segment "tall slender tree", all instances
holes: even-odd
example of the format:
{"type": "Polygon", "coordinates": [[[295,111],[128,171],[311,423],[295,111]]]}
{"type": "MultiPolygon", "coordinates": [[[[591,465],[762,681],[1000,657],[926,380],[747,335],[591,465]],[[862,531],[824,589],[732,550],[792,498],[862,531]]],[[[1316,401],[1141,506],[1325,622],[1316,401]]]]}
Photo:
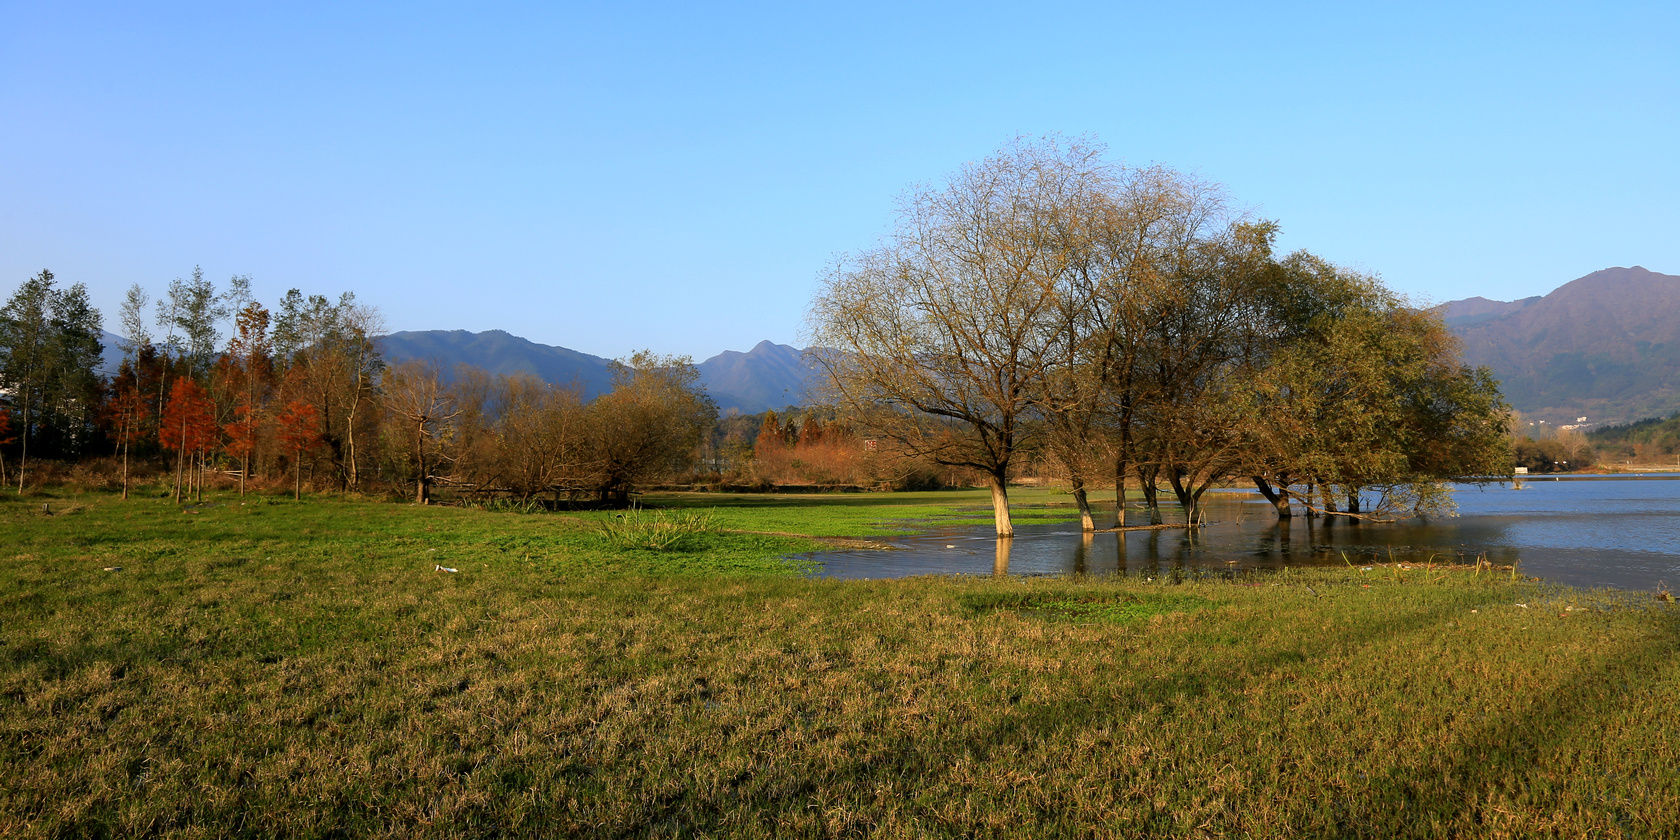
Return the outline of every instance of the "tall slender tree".
{"type": "Polygon", "coordinates": [[[121,497],[126,500],[129,494],[130,478],[130,448],[141,436],[147,413],[147,405],[143,395],[131,380],[118,385],[106,407],[106,421],[112,438],[121,449],[123,462],[121,497]]]}
{"type": "Polygon", "coordinates": [[[287,381],[295,387],[290,397],[308,399],[316,408],[324,443],[329,448],[341,487],[352,488],[359,484],[362,455],[357,443],[366,437],[370,414],[366,409],[375,399],[374,385],[383,364],[372,338],[383,328],[377,310],[359,303],[351,293],[342,294],[336,303],[321,295],[306,296],[293,288],[276,307],[272,340],[276,361],[287,369],[287,381]]]}
{"type": "Polygon", "coordinates": [[[301,470],[304,455],[320,447],[323,443],[320,427],[320,419],[312,403],[301,400],[294,400],[288,404],[276,419],[279,440],[290,453],[294,472],[294,500],[301,500],[301,470]]]}
{"type": "Polygon", "coordinates": [[[0,407],[0,486],[8,486],[7,481],[3,447],[7,446],[16,441],[16,436],[13,432],[10,410],[4,407],[0,407]]]}
{"type": "Polygon", "coordinates": [[[101,383],[97,370],[102,348],[98,339],[102,333],[100,313],[89,304],[87,288],[79,283],[63,289],[56,286],[52,272],[45,270],[26,281],[0,310],[0,386],[10,391],[21,409],[19,491],[23,490],[31,443],[43,455],[73,457],[83,453],[96,432],[101,383]]]}
{"type": "MultiPolygon", "coordinates": [[[[218,429],[215,421],[213,404],[203,387],[190,377],[178,377],[174,385],[160,421],[160,441],[165,448],[176,450],[177,462],[174,498],[177,503],[183,501],[184,479],[190,457],[202,458],[203,454],[214,442],[218,429]]],[[[193,483],[189,476],[187,484],[193,483]]]]}

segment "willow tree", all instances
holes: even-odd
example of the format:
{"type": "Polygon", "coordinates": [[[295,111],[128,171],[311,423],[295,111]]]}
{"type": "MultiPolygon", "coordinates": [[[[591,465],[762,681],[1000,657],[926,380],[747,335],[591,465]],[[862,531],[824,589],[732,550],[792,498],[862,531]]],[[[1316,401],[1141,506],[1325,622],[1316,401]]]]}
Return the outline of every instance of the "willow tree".
{"type": "Polygon", "coordinates": [[[1448,479],[1508,475],[1507,410],[1496,383],[1485,369],[1469,368],[1459,360],[1457,343],[1438,316],[1412,307],[1373,278],[1352,273],[1305,254],[1294,254],[1279,265],[1283,328],[1262,367],[1247,381],[1243,398],[1251,417],[1245,449],[1248,474],[1284,517],[1290,514],[1292,487],[1308,511],[1364,518],[1388,518],[1449,511],[1452,502],[1443,482],[1448,479]]]}
{"type": "MultiPolygon", "coordinates": [[[[1205,332],[1185,306],[1184,279],[1193,254],[1226,235],[1238,217],[1228,211],[1224,193],[1215,185],[1162,166],[1120,170],[1101,200],[1094,202],[1076,240],[1078,248],[1062,306],[1070,335],[1080,338],[1046,382],[1046,397],[1042,402],[1051,449],[1064,461],[1102,454],[1112,465],[1117,500],[1115,526],[1124,527],[1127,474],[1136,468],[1154,522],[1160,520],[1155,488],[1160,465],[1141,451],[1141,442],[1148,439],[1145,423],[1153,405],[1164,398],[1159,373],[1164,354],[1159,343],[1175,335],[1196,336],[1205,332]]],[[[1086,479],[1069,469],[1077,500],[1086,479]]],[[[1080,504],[1088,531],[1091,527],[1088,504],[1080,504]]],[[[1222,315],[1226,310],[1211,306],[1202,311],[1222,315]]]]}
{"type": "Polygon", "coordinates": [[[1233,397],[1259,358],[1268,326],[1264,296],[1275,226],[1237,219],[1195,233],[1164,257],[1156,305],[1161,315],[1139,339],[1139,377],[1142,394],[1138,407],[1138,461],[1147,491],[1158,474],[1166,479],[1190,523],[1200,521],[1200,501],[1206,490],[1228,477],[1240,461],[1248,417],[1233,397]]]}
{"type": "Polygon", "coordinates": [[[943,185],[915,188],[903,197],[893,234],[881,246],[842,259],[823,279],[807,321],[833,398],[857,425],[896,442],[904,450],[944,465],[973,468],[989,478],[998,536],[1013,535],[1006,484],[1016,455],[1038,442],[1038,415],[1034,405],[1049,370],[1068,356],[1057,297],[1073,262],[1068,233],[1082,224],[1093,196],[1105,190],[1112,173],[1095,146],[1053,139],[1018,141],[982,161],[965,166],[943,185]]]}

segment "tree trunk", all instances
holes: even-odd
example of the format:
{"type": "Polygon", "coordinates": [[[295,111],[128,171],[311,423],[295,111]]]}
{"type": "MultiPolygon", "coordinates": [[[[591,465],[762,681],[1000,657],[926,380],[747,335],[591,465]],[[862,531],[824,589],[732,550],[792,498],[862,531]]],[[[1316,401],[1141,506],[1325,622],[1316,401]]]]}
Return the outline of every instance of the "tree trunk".
{"type": "Polygon", "coordinates": [[[1177,469],[1173,469],[1169,474],[1169,483],[1185,514],[1187,525],[1196,526],[1200,511],[1199,506],[1199,495],[1186,486],[1177,469]]]}
{"type": "Polygon", "coordinates": [[[1140,487],[1144,495],[1151,525],[1162,525],[1164,520],[1160,509],[1156,480],[1158,468],[1152,466],[1146,467],[1140,465],[1137,470],[1140,477],[1140,487]]]}
{"type": "Polygon", "coordinates": [[[352,403],[352,407],[348,413],[346,430],[347,470],[347,482],[348,488],[356,488],[359,483],[359,475],[357,465],[357,456],[354,436],[354,432],[357,410],[359,406],[359,381],[358,384],[358,392],[352,403]]]}
{"type": "Polygon", "coordinates": [[[1000,577],[1008,575],[1009,558],[1012,545],[1012,537],[1000,535],[996,542],[994,564],[994,575],[1000,577]]]}
{"type": "MultiPolygon", "coordinates": [[[[30,428],[30,406],[26,395],[24,406],[24,421],[20,436],[21,448],[20,452],[18,494],[20,495],[24,492],[25,476],[27,460],[27,446],[30,428]]],[[[24,387],[27,387],[27,381],[24,387]]]]}
{"type": "Polygon", "coordinates": [[[1073,485],[1072,493],[1075,499],[1077,507],[1080,513],[1083,533],[1092,533],[1095,529],[1094,522],[1089,504],[1087,491],[1082,478],[1074,477],[1072,481],[1073,485]]]}
{"type": "Polygon", "coordinates": [[[129,444],[125,441],[123,445],[123,462],[122,499],[127,501],[129,493],[129,444]]]}
{"type": "Polygon", "coordinates": [[[1287,483],[1281,483],[1275,488],[1263,477],[1253,475],[1252,479],[1260,493],[1274,506],[1279,519],[1286,519],[1292,517],[1292,512],[1289,499],[1289,491],[1287,483]]]}
{"type": "Polygon", "coordinates": [[[1350,490],[1347,495],[1347,505],[1346,510],[1348,513],[1357,514],[1361,512],[1360,503],[1359,490],[1355,488],[1350,490]]]}
{"type": "Polygon", "coordinates": [[[175,480],[174,497],[175,504],[179,504],[183,501],[182,496],[182,485],[185,466],[185,454],[186,426],[185,421],[183,417],[182,430],[182,435],[178,449],[177,467],[175,480]]]}
{"type": "Polygon", "coordinates": [[[998,537],[1013,537],[1013,531],[1008,503],[1006,484],[1004,476],[995,474],[991,476],[991,494],[997,533],[998,537]]]}
{"type": "Polygon", "coordinates": [[[299,450],[294,457],[294,500],[301,500],[301,450],[299,450]]]}
{"type": "Polygon", "coordinates": [[[416,496],[415,505],[425,506],[428,501],[426,489],[426,472],[424,454],[424,427],[422,423],[417,431],[417,444],[416,453],[418,469],[416,480],[416,496]]]}
{"type": "Polygon", "coordinates": [[[1124,454],[1116,457],[1115,470],[1116,504],[1115,523],[1114,528],[1126,528],[1125,507],[1125,489],[1127,477],[1127,463],[1124,454]]]}
{"type": "Polygon", "coordinates": [[[242,499],[246,496],[246,483],[250,467],[250,463],[251,457],[249,452],[246,452],[242,460],[242,467],[240,479],[240,495],[242,499]]]}

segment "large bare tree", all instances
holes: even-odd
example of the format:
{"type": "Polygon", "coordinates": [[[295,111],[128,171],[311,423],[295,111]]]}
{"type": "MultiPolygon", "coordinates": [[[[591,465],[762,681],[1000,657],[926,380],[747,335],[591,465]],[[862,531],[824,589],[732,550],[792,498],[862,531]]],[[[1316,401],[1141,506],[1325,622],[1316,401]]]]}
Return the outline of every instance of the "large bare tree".
{"type": "Polygon", "coordinates": [[[439,429],[460,413],[460,409],[456,407],[435,363],[410,360],[385,369],[380,384],[381,399],[390,417],[404,431],[398,434],[415,466],[415,505],[428,504],[433,462],[430,456],[436,448],[439,429]]]}
{"type": "Polygon", "coordinates": [[[1034,404],[1049,370],[1068,359],[1070,337],[1057,299],[1073,263],[1069,240],[1086,223],[1090,203],[1107,189],[1113,170],[1101,160],[1101,149],[1085,142],[1050,138],[1038,141],[1018,140],[982,161],[965,166],[944,185],[915,188],[902,198],[895,230],[883,245],[842,260],[827,274],[809,315],[809,330],[827,372],[832,397],[859,424],[893,440],[908,451],[946,465],[974,468],[989,477],[998,536],[1012,536],[1007,484],[1016,455],[1035,444],[1039,425],[1034,404]]]}

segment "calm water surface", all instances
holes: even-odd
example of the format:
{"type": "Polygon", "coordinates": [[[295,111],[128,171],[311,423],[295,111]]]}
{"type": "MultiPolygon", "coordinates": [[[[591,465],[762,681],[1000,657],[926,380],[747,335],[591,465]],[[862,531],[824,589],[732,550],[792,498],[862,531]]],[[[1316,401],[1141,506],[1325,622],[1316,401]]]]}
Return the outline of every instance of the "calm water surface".
{"type": "MultiPolygon", "coordinates": [[[[1655,590],[1662,582],[1680,588],[1680,480],[1583,479],[1526,481],[1523,486],[1461,487],[1456,494],[1459,517],[1388,524],[1343,522],[1298,516],[1279,524],[1269,505],[1253,494],[1227,493],[1208,503],[1207,526],[1195,535],[1174,529],[1082,535],[1076,523],[1019,525],[1013,540],[997,540],[989,526],[939,527],[919,535],[884,539],[895,551],[843,550],[803,555],[821,566],[821,575],[840,578],[887,578],[932,574],[1169,574],[1172,570],[1243,569],[1342,564],[1380,559],[1471,562],[1480,554],[1503,566],[1517,561],[1521,573],[1572,585],[1655,590]]],[[[1163,505],[1170,517],[1176,506],[1163,505]]]]}

